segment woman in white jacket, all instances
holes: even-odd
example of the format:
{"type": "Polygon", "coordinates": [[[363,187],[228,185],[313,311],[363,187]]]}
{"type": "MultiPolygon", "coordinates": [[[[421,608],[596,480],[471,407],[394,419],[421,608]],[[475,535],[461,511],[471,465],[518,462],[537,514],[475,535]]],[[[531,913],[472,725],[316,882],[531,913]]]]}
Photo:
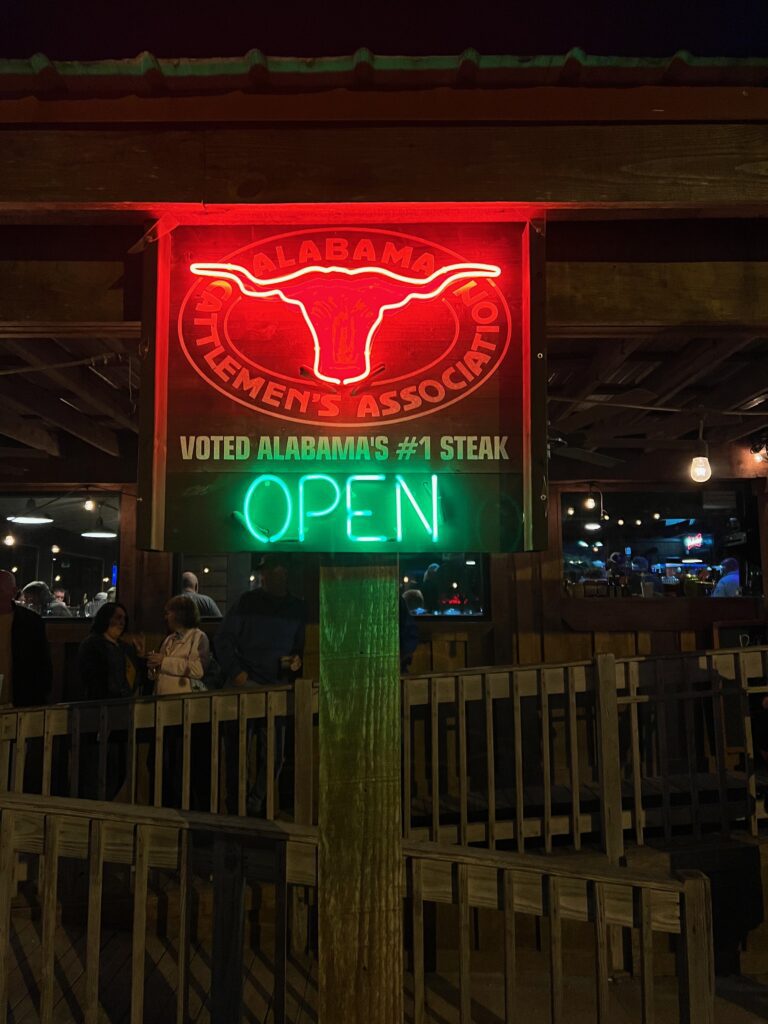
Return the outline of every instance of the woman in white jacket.
{"type": "Polygon", "coordinates": [[[197,689],[203,689],[202,680],[210,658],[210,648],[208,637],[199,627],[200,616],[197,606],[188,596],[177,596],[170,599],[165,608],[165,618],[169,633],[161,644],[160,651],[150,653],[147,657],[147,664],[155,674],[154,694],[158,696],[187,693],[197,689]]]}
{"type": "MultiPolygon", "coordinates": [[[[152,652],[147,657],[147,663],[155,681],[154,692],[156,696],[185,695],[197,689],[205,689],[202,680],[210,659],[210,647],[208,637],[199,627],[200,618],[198,608],[190,597],[177,596],[170,599],[165,608],[165,617],[169,633],[163,641],[159,652],[152,652]]],[[[180,807],[182,802],[183,743],[181,726],[172,726],[164,729],[162,805],[180,807]]],[[[197,809],[209,810],[197,779],[202,771],[209,777],[210,769],[203,763],[204,757],[201,741],[206,741],[210,759],[210,736],[194,735],[198,728],[193,726],[191,758],[191,803],[195,805],[204,804],[197,809]]]]}

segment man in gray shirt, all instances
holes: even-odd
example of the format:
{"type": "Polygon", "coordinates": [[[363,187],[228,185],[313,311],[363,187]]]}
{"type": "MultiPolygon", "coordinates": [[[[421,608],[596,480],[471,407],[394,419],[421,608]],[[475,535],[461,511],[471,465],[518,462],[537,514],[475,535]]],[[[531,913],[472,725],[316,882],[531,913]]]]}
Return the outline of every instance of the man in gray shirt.
{"type": "Polygon", "coordinates": [[[222,613],[213,599],[206,595],[199,593],[198,589],[199,585],[197,576],[193,573],[189,571],[185,571],[182,576],[182,596],[186,596],[193,600],[198,607],[201,618],[222,618],[222,613]]]}

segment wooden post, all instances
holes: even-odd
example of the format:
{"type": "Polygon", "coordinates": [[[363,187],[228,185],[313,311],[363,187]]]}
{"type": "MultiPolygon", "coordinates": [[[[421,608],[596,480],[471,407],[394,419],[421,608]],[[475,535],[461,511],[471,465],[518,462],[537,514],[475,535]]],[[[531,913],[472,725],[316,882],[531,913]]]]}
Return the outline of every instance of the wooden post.
{"type": "Polygon", "coordinates": [[[320,577],[320,631],[319,946],[319,1019],[322,1024],[399,1024],[403,1014],[402,899],[400,832],[400,737],[397,566],[394,556],[339,556],[322,567],[320,577]]]}
{"type": "Polygon", "coordinates": [[[681,1024],[714,1024],[714,960],[709,879],[700,872],[685,871],[677,873],[684,886],[681,901],[681,940],[678,948],[679,964],[679,1017],[681,1024]]]}

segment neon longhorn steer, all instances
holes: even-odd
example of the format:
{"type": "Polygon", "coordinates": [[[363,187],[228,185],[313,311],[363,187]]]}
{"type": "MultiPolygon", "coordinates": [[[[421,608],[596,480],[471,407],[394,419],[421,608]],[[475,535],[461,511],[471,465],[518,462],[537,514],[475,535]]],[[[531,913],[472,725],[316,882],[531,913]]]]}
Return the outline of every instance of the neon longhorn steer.
{"type": "Polygon", "coordinates": [[[241,265],[225,263],[195,263],[190,266],[192,274],[230,280],[236,283],[245,296],[257,298],[278,298],[300,309],[314,341],[314,373],[317,378],[335,384],[349,384],[365,379],[371,372],[370,354],[374,336],[387,312],[405,307],[413,300],[433,299],[457,281],[476,277],[497,278],[501,272],[498,266],[478,263],[458,263],[441,268],[422,279],[408,277],[381,267],[353,268],[309,266],[269,281],[257,278],[241,265]]]}

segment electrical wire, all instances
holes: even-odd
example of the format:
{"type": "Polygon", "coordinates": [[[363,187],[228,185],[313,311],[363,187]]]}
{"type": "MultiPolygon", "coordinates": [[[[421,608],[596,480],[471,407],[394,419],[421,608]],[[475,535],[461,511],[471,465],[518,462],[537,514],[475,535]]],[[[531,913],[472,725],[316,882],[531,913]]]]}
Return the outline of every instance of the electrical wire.
{"type": "Polygon", "coordinates": [[[83,359],[52,364],[44,365],[31,365],[9,369],[4,369],[0,370],[0,376],[7,376],[21,374],[40,372],[45,372],[56,369],[74,367],[85,365],[95,366],[101,363],[106,364],[109,360],[121,357],[122,353],[107,353],[97,356],[91,356],[83,359]]]}
{"type": "MultiPolygon", "coordinates": [[[[584,399],[575,402],[579,405],[587,405],[597,407],[607,407],[652,412],[689,413],[693,416],[700,415],[699,410],[695,408],[674,407],[657,405],[653,406],[640,404],[584,399]]],[[[768,420],[768,409],[764,412],[706,409],[706,415],[714,415],[748,417],[754,417],[768,420]]],[[[548,396],[548,401],[574,404],[574,399],[557,396],[548,396]]]]}

